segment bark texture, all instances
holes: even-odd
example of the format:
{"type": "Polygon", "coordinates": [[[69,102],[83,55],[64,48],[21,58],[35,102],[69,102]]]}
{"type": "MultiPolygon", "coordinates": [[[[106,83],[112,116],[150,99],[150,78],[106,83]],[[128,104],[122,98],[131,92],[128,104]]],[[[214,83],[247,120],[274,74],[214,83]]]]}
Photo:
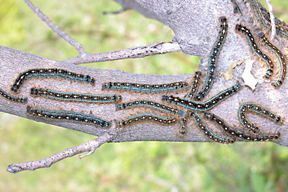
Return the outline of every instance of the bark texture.
{"type": "MultiPolygon", "coordinates": [[[[2,97],[0,99],[1,111],[43,122],[60,126],[98,136],[108,133],[114,136],[113,142],[144,141],[167,141],[198,142],[209,141],[198,130],[190,117],[187,123],[187,133],[180,137],[178,133],[179,124],[164,126],[153,123],[140,123],[117,129],[113,120],[118,119],[123,119],[132,114],[152,111],[151,109],[135,108],[115,112],[115,104],[93,104],[62,102],[41,98],[32,98],[29,93],[31,87],[43,87],[65,91],[98,94],[118,94],[122,96],[122,102],[138,99],[148,99],[160,102],[162,94],[146,94],[101,90],[101,85],[105,82],[130,82],[156,84],[182,81],[191,82],[193,75],[189,74],[175,76],[134,74],[119,71],[94,69],[70,64],[41,57],[6,47],[0,46],[0,66],[2,73],[0,83],[1,88],[11,93],[10,88],[19,73],[32,68],[60,68],[92,76],[96,79],[95,86],[51,78],[43,79],[32,79],[27,81],[20,90],[19,96],[28,97],[28,104],[22,104],[10,102],[2,97]],[[53,110],[72,110],[77,112],[90,113],[103,119],[112,121],[112,126],[108,129],[101,128],[89,125],[57,120],[48,120],[41,118],[36,118],[26,115],[26,105],[30,105],[53,110]]],[[[169,26],[175,33],[173,41],[178,43],[183,53],[203,57],[198,67],[203,73],[203,79],[205,79],[209,54],[218,34],[218,18],[224,15],[228,18],[229,28],[227,38],[218,60],[217,77],[207,99],[221,91],[234,85],[238,79],[243,84],[241,76],[245,68],[244,64],[236,67],[233,72],[234,76],[232,80],[226,81],[223,76],[219,77],[220,73],[225,73],[231,64],[251,57],[251,53],[244,37],[234,31],[235,23],[242,23],[254,30],[258,31],[258,25],[254,22],[253,17],[246,2],[242,0],[237,1],[242,14],[233,14],[233,3],[229,0],[208,0],[204,1],[190,0],[121,0],[115,0],[123,5],[124,9],[132,8],[148,17],[159,20],[169,26]]],[[[259,81],[254,91],[245,86],[241,91],[226,100],[210,111],[218,115],[231,125],[241,128],[238,120],[237,111],[240,103],[250,101],[260,104],[270,109],[284,118],[284,123],[280,126],[269,120],[254,114],[249,113],[249,119],[260,127],[263,132],[280,130],[282,137],[276,143],[288,147],[288,124],[285,119],[288,115],[287,104],[287,94],[288,86],[287,79],[279,89],[275,89],[271,86],[271,82],[263,79],[265,68],[261,68],[261,63],[252,56],[257,62],[253,65],[252,74],[259,81]]],[[[284,52],[288,40],[276,36],[274,43],[284,52]]],[[[187,93],[184,91],[180,91],[171,94],[182,97],[187,93]]],[[[207,121],[207,124],[217,132],[217,128],[207,121]]],[[[155,113],[163,115],[163,113],[155,113]]]]}

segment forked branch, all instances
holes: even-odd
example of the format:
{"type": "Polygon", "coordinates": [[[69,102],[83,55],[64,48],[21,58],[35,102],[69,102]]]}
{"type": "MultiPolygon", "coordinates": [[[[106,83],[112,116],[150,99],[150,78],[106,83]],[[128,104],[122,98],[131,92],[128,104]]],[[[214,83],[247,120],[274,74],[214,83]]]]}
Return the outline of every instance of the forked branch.
{"type": "MultiPolygon", "coordinates": [[[[94,62],[109,61],[122,59],[133,58],[140,58],[153,55],[162,54],[179,51],[181,51],[180,47],[179,47],[178,43],[174,42],[162,43],[155,43],[144,46],[116,51],[109,52],[105,53],[91,54],[87,54],[81,44],[59,28],[59,26],[55,25],[46,15],[42,13],[40,9],[33,4],[30,0],[24,0],[27,5],[56,33],[62,38],[76,48],[79,53],[79,57],[72,58],[65,60],[65,62],[73,64],[93,63],[94,62]]],[[[110,14],[112,13],[104,12],[104,14],[110,14]]],[[[121,12],[125,11],[124,8],[121,12]]]]}
{"type": "Polygon", "coordinates": [[[79,64],[96,62],[109,61],[124,59],[131,58],[142,58],[148,56],[162,54],[173,52],[181,51],[179,44],[176,42],[164,42],[160,43],[155,43],[144,46],[126,49],[117,51],[113,51],[104,53],[91,54],[87,54],[73,58],[68,59],[64,61],[64,62],[72,64],[79,64]]]}

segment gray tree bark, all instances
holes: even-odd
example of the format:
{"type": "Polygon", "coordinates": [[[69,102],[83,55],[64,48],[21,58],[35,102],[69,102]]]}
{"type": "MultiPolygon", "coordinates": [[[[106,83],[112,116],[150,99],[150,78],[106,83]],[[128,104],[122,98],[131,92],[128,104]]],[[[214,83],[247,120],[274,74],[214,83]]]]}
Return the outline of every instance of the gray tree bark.
{"type": "MultiPolygon", "coordinates": [[[[135,124],[121,128],[116,128],[113,120],[119,120],[140,112],[144,112],[143,108],[134,108],[127,110],[115,111],[115,104],[92,104],[68,102],[62,102],[41,98],[34,98],[29,95],[30,87],[46,87],[64,91],[100,94],[118,94],[122,96],[122,102],[138,99],[147,99],[161,102],[161,94],[146,94],[101,90],[102,84],[106,82],[130,82],[156,84],[185,81],[190,84],[193,74],[185,74],[176,76],[135,74],[112,70],[103,70],[74,65],[66,62],[52,60],[6,47],[0,45],[0,66],[2,71],[0,87],[10,93],[11,86],[19,73],[32,68],[59,68],[92,76],[96,79],[95,86],[51,78],[43,79],[32,79],[27,81],[21,89],[19,96],[28,98],[28,104],[22,104],[11,102],[0,96],[1,111],[30,119],[60,126],[98,136],[105,134],[113,135],[111,142],[152,141],[205,142],[210,140],[203,136],[196,127],[192,120],[188,118],[187,127],[187,133],[181,138],[178,133],[179,124],[164,126],[149,122],[135,124]],[[25,111],[27,105],[56,110],[72,110],[77,112],[90,113],[103,119],[112,121],[112,126],[108,129],[66,121],[50,120],[28,116],[25,111]]],[[[274,142],[284,146],[288,146],[288,124],[285,119],[288,115],[287,104],[287,92],[288,86],[287,79],[279,89],[275,89],[271,86],[271,82],[262,78],[265,70],[257,59],[252,55],[245,38],[234,31],[235,23],[242,23],[257,31],[258,27],[253,20],[253,16],[249,10],[248,4],[243,0],[236,1],[241,10],[242,14],[233,14],[233,3],[229,0],[208,0],[204,1],[188,0],[114,0],[122,4],[124,10],[133,9],[146,16],[157,20],[167,25],[174,31],[175,35],[173,42],[178,43],[182,51],[187,54],[202,57],[199,67],[203,74],[203,79],[206,79],[208,56],[218,34],[218,17],[225,15],[228,19],[229,28],[227,38],[218,60],[217,77],[211,90],[206,98],[210,98],[220,91],[232,86],[238,81],[244,84],[241,76],[245,68],[245,64],[236,67],[233,72],[234,79],[226,81],[224,77],[219,77],[220,73],[227,72],[231,64],[239,62],[251,57],[257,62],[253,65],[252,74],[259,81],[254,91],[246,85],[235,95],[228,98],[210,111],[218,115],[231,125],[241,128],[237,114],[240,103],[251,101],[262,105],[270,109],[284,118],[283,124],[279,125],[258,115],[249,113],[249,119],[257,124],[263,132],[281,131],[281,138],[274,142]]],[[[287,39],[279,37],[273,41],[283,52],[287,46],[287,39]]],[[[183,98],[186,91],[180,91],[172,94],[183,98]]],[[[212,123],[206,122],[215,132],[219,132],[212,123]]],[[[145,109],[146,113],[152,109],[145,109]]]]}

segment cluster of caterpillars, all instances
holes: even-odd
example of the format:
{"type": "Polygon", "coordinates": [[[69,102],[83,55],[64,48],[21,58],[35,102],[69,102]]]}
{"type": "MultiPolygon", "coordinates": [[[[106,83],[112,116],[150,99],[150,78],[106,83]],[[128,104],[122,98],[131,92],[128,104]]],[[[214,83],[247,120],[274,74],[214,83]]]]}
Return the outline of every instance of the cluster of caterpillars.
{"type": "MultiPolygon", "coordinates": [[[[33,78],[59,78],[82,83],[87,83],[93,85],[95,84],[95,79],[90,76],[72,72],[64,69],[52,68],[36,68],[32,69],[29,69],[19,74],[14,83],[11,87],[11,91],[19,93],[21,87],[28,79],[33,78]]],[[[121,99],[121,95],[96,95],[83,93],[73,92],[66,92],[43,88],[31,88],[30,95],[34,97],[43,97],[47,98],[61,101],[76,102],[81,102],[103,104],[119,102],[121,99]]],[[[86,114],[72,111],[58,110],[53,110],[42,108],[37,107],[33,107],[28,105],[27,108],[26,113],[31,116],[51,119],[60,120],[72,121],[91,124],[105,128],[111,127],[111,122],[102,119],[98,117],[94,116],[90,114],[86,114]]],[[[12,101],[23,103],[27,103],[29,99],[14,96],[7,93],[0,88],[0,95],[12,101]]]]}
{"type": "MultiPolygon", "coordinates": [[[[257,41],[256,39],[249,28],[243,25],[239,24],[238,23],[235,27],[236,31],[240,32],[245,35],[246,38],[248,42],[248,44],[251,49],[255,54],[257,56],[267,64],[267,71],[264,77],[268,80],[273,74],[274,69],[274,65],[272,59],[262,51],[255,41],[257,41]]],[[[257,33],[257,37],[260,38],[262,43],[277,56],[279,63],[278,67],[279,69],[278,77],[276,82],[272,83],[272,85],[276,88],[280,87],[283,83],[286,76],[287,68],[286,63],[286,59],[282,52],[274,45],[270,42],[263,32],[257,33]]]]}
{"type": "Polygon", "coordinates": [[[241,89],[242,85],[241,85],[238,80],[237,83],[233,86],[232,87],[220,92],[211,98],[206,101],[202,103],[200,102],[196,102],[188,99],[184,99],[179,97],[176,97],[172,95],[169,96],[165,95],[162,96],[162,101],[175,104],[179,106],[183,107],[189,110],[204,111],[210,110],[211,109],[218,105],[218,104],[234,94],[241,89]]]}
{"type": "MultiPolygon", "coordinates": [[[[235,85],[222,91],[203,102],[199,102],[208,94],[212,87],[216,77],[217,61],[226,38],[228,30],[228,20],[224,15],[219,18],[219,30],[217,38],[209,55],[208,68],[205,82],[199,92],[198,91],[202,75],[200,71],[196,72],[192,80],[190,88],[183,98],[171,95],[162,95],[160,101],[175,105],[175,107],[151,100],[143,99],[134,100],[123,103],[119,103],[122,99],[122,95],[97,95],[85,93],[60,91],[46,88],[30,88],[30,96],[69,102],[82,102],[96,104],[107,104],[116,103],[116,111],[140,107],[148,108],[165,113],[170,113],[169,117],[161,116],[155,113],[142,113],[134,114],[120,120],[114,120],[117,128],[122,128],[140,122],[146,121],[168,126],[176,123],[180,124],[178,132],[180,137],[187,135],[187,123],[189,119],[193,120],[198,130],[209,139],[216,142],[229,144],[235,143],[237,138],[254,141],[268,141],[280,139],[281,132],[262,133],[257,125],[250,122],[247,116],[247,112],[253,112],[271,120],[280,125],[284,121],[279,115],[260,105],[250,102],[243,103],[239,106],[238,115],[239,120],[245,131],[229,126],[224,120],[208,111],[220,104],[223,101],[239,92],[242,86],[238,80],[235,85]],[[204,112],[204,117],[219,127],[223,134],[212,131],[202,119],[199,112],[204,112]]],[[[92,76],[75,73],[64,69],[51,68],[29,69],[19,74],[14,83],[11,87],[11,91],[19,93],[21,87],[29,78],[59,78],[82,83],[95,84],[95,80],[92,76]]],[[[52,110],[28,105],[26,111],[27,115],[37,118],[42,118],[77,122],[90,124],[106,128],[112,126],[110,121],[104,120],[91,114],[86,114],[78,112],[62,110],[52,110]]],[[[108,91],[124,91],[147,94],[164,93],[182,91],[188,89],[188,82],[177,82],[161,84],[142,84],[130,82],[107,82],[102,84],[102,89],[108,91]]],[[[251,31],[245,25],[237,24],[235,29],[244,34],[252,50],[256,55],[267,63],[268,69],[265,76],[267,79],[272,76],[274,67],[272,60],[259,48],[251,31]]],[[[264,33],[259,33],[258,36],[267,47],[277,55],[280,65],[281,71],[277,80],[271,85],[278,87],[283,84],[286,73],[286,62],[285,57],[279,49],[275,46],[265,37],[264,33]]],[[[11,95],[0,89],[0,95],[14,102],[27,103],[28,99],[11,95]]]]}
{"type": "Polygon", "coordinates": [[[243,131],[236,128],[234,128],[230,126],[222,119],[214,114],[207,112],[205,112],[204,115],[205,118],[211,121],[217,125],[223,131],[227,133],[230,137],[230,141],[231,141],[235,142],[237,138],[245,140],[256,141],[268,141],[275,140],[279,139],[281,135],[280,132],[270,133],[255,134],[248,132],[243,131]]]}
{"type": "MultiPolygon", "coordinates": [[[[186,109],[188,112],[188,116],[192,118],[196,126],[200,131],[203,134],[208,138],[216,142],[227,144],[231,144],[235,143],[237,137],[240,139],[254,141],[267,141],[276,140],[280,138],[281,134],[280,132],[272,133],[261,133],[259,127],[254,124],[250,122],[246,114],[246,111],[252,112],[256,113],[273,121],[278,124],[281,124],[283,121],[281,117],[267,108],[261,106],[261,105],[250,102],[243,103],[239,106],[238,115],[239,121],[246,131],[242,131],[236,128],[231,127],[223,120],[219,117],[206,111],[211,109],[217,105],[222,101],[233,95],[241,89],[242,85],[238,82],[233,86],[225,90],[220,92],[214,96],[203,103],[197,102],[183,98],[172,96],[162,95],[162,101],[174,104],[186,109]],[[219,134],[210,129],[206,123],[202,119],[198,112],[204,112],[204,117],[209,120],[218,125],[220,129],[224,132],[224,135],[219,134]]],[[[179,128],[179,134],[183,136],[186,132],[185,122],[187,121],[186,117],[179,120],[180,127],[179,128]]],[[[193,80],[191,87],[196,89],[199,85],[199,80],[197,84],[193,80]]],[[[201,76],[201,72],[197,72],[199,73],[195,73],[194,79],[195,79],[195,76],[201,76]]]]}

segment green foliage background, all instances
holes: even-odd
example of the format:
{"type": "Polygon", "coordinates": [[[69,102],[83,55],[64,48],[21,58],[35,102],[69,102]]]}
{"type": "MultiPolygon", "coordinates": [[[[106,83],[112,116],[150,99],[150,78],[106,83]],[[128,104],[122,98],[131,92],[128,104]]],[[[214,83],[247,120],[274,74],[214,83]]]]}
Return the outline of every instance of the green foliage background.
{"type": "MultiPolygon", "coordinates": [[[[173,192],[182,191],[253,191],[257,192],[270,191],[288,191],[288,148],[282,147],[272,143],[238,143],[234,145],[222,145],[215,143],[180,143],[158,142],[142,142],[106,144],[100,148],[92,155],[80,160],[76,156],[57,163],[48,169],[22,172],[14,175],[6,171],[8,164],[23,162],[40,159],[49,156],[67,148],[75,146],[93,139],[93,136],[58,127],[36,122],[1,113],[0,118],[0,191],[98,191],[169,191],[173,192]]],[[[173,32],[166,26],[156,21],[147,19],[133,11],[128,11],[119,15],[102,15],[102,11],[112,11],[119,10],[120,6],[114,2],[102,0],[96,1],[89,0],[81,1],[62,0],[38,1],[32,1],[54,22],[62,29],[80,42],[89,53],[104,52],[149,44],[154,42],[169,41],[173,36],[173,32]]],[[[9,47],[17,49],[52,59],[61,60],[77,56],[77,51],[71,46],[59,37],[29,9],[24,2],[19,0],[0,0],[0,44],[9,47]]],[[[165,55],[155,56],[142,59],[137,59],[89,64],[88,66],[99,68],[124,70],[128,72],[154,74],[174,74],[193,73],[197,67],[199,58],[185,55],[181,53],[173,53],[165,55]]],[[[272,0],[277,17],[284,21],[288,22],[288,1],[272,0]]]]}

